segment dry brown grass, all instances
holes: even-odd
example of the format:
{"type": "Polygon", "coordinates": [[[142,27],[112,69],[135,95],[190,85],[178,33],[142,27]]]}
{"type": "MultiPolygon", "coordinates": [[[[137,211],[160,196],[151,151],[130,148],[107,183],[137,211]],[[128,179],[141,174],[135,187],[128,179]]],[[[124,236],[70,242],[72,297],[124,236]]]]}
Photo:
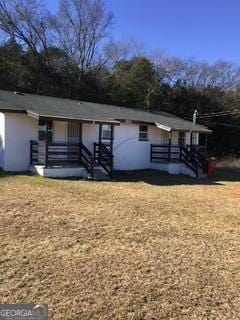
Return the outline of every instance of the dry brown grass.
{"type": "Polygon", "coordinates": [[[223,159],[219,161],[218,162],[218,167],[221,168],[240,168],[240,159],[228,157],[228,158],[223,159]]]}
{"type": "Polygon", "coordinates": [[[31,176],[4,176],[0,178],[0,303],[28,302],[49,304],[50,319],[103,319],[135,320],[172,319],[240,319],[240,182],[231,181],[204,183],[182,178],[171,178],[166,175],[157,175],[146,173],[142,176],[146,182],[100,182],[49,180],[31,176]]]}

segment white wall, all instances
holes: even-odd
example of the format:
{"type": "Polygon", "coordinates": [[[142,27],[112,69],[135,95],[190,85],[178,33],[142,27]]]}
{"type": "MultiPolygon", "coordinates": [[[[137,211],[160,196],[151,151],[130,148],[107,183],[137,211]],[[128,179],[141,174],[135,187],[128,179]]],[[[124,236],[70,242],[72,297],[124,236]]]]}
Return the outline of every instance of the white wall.
{"type": "MultiPolygon", "coordinates": [[[[151,167],[150,162],[150,144],[160,144],[169,142],[169,133],[162,130],[152,125],[148,125],[149,131],[149,141],[139,141],[139,124],[129,124],[121,123],[121,126],[114,126],[114,142],[113,146],[114,160],[114,168],[117,170],[128,170],[147,169],[151,167]]],[[[93,152],[93,143],[98,142],[99,132],[99,125],[91,124],[83,123],[83,130],[82,134],[83,142],[90,151],[93,152]]],[[[178,145],[178,132],[172,132],[172,144],[178,145]]],[[[186,143],[189,144],[190,142],[190,133],[186,133],[186,143]]]]}
{"type": "Polygon", "coordinates": [[[145,169],[150,168],[150,144],[162,144],[162,131],[154,126],[149,126],[149,141],[139,141],[139,125],[135,124],[123,124],[115,127],[113,153],[114,151],[114,168],[117,170],[130,170],[145,169]]]}
{"type": "Polygon", "coordinates": [[[0,113],[0,168],[4,169],[5,165],[5,115],[2,113],[0,113]]]}
{"type": "MultiPolygon", "coordinates": [[[[11,171],[21,171],[28,170],[30,157],[30,140],[38,140],[38,120],[32,118],[24,114],[5,113],[5,115],[0,113],[0,165],[4,170],[11,171]]],[[[114,158],[114,169],[119,170],[126,170],[147,169],[151,167],[150,160],[150,144],[161,144],[167,141],[168,134],[156,127],[149,125],[149,141],[139,141],[139,125],[135,124],[120,123],[122,125],[114,127],[114,142],[113,146],[114,158]]],[[[92,153],[93,151],[93,143],[98,142],[99,130],[99,125],[83,123],[83,129],[82,136],[83,142],[92,153]]],[[[53,128],[53,141],[67,141],[67,123],[60,121],[54,121],[53,128]]],[[[172,143],[177,145],[178,139],[178,133],[174,131],[172,138],[172,143]]],[[[190,135],[188,132],[186,135],[186,142],[189,143],[190,135]]]]}
{"type": "Polygon", "coordinates": [[[29,169],[30,157],[30,140],[38,140],[38,120],[32,118],[27,115],[23,114],[11,113],[6,113],[5,116],[5,163],[4,170],[9,171],[25,171],[29,169]]]}
{"type": "MultiPolygon", "coordinates": [[[[113,146],[114,160],[114,168],[117,170],[126,170],[143,169],[150,168],[150,147],[151,143],[162,144],[162,133],[163,131],[154,126],[149,126],[149,141],[139,141],[139,125],[135,124],[123,124],[122,122],[120,126],[114,126],[114,142],[113,146]]],[[[98,142],[99,138],[99,125],[95,124],[91,124],[83,123],[82,128],[82,134],[83,144],[93,153],[93,146],[94,142],[98,142]]]]}

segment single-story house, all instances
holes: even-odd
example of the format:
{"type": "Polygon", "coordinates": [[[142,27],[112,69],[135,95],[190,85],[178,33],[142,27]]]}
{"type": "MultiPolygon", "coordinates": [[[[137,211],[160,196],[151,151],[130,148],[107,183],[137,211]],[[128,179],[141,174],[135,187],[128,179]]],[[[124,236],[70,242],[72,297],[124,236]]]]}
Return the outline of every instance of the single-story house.
{"type": "Polygon", "coordinates": [[[207,160],[203,153],[207,145],[200,145],[199,141],[205,136],[211,132],[208,128],[180,118],[168,113],[101,104],[30,94],[0,90],[0,167],[6,171],[22,171],[31,170],[43,176],[57,177],[78,176],[93,176],[100,170],[111,177],[114,170],[132,170],[149,169],[164,170],[173,174],[188,174],[196,177],[206,173],[207,160]]]}

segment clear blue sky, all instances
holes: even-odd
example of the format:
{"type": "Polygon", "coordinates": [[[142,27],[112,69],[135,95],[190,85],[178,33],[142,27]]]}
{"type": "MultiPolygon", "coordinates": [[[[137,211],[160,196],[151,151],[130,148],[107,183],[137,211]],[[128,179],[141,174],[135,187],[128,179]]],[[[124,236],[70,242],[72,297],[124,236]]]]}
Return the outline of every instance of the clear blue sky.
{"type": "MultiPolygon", "coordinates": [[[[220,59],[225,60],[230,60],[240,63],[240,0],[105,0],[107,7],[114,13],[115,19],[115,23],[113,31],[113,37],[117,40],[128,36],[132,36],[145,43],[149,50],[153,50],[160,47],[166,54],[184,57],[195,57],[201,60],[215,61],[220,59]]],[[[50,0],[50,8],[55,10],[57,0],[50,0]]]]}

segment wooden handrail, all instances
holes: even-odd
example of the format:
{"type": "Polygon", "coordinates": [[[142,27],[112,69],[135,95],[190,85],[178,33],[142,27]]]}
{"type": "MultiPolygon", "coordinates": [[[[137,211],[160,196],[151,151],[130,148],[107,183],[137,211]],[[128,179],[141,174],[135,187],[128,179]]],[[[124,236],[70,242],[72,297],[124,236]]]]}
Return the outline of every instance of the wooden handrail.
{"type": "Polygon", "coordinates": [[[92,178],[94,178],[94,163],[95,163],[93,154],[90,151],[83,143],[80,143],[79,146],[79,160],[80,162],[91,175],[92,178]]]}
{"type": "Polygon", "coordinates": [[[186,148],[187,147],[181,146],[180,153],[181,151],[181,161],[193,171],[196,175],[197,178],[199,175],[199,168],[198,163],[193,153],[186,148]]]}
{"type": "Polygon", "coordinates": [[[180,147],[179,145],[175,145],[161,144],[162,145],[156,144],[151,144],[150,159],[151,162],[158,161],[175,162],[179,162],[180,156],[180,147]]]}
{"type": "Polygon", "coordinates": [[[110,150],[102,143],[99,143],[98,146],[98,162],[104,169],[109,175],[111,178],[112,180],[113,174],[113,159],[114,157],[110,150]]]}
{"type": "Polygon", "coordinates": [[[198,163],[201,168],[203,172],[203,173],[207,173],[208,169],[208,160],[194,147],[196,146],[188,146],[188,147],[192,154],[194,154],[195,158],[197,159],[198,163]]]}
{"type": "Polygon", "coordinates": [[[203,173],[206,173],[207,167],[207,160],[196,150],[191,149],[188,147],[176,145],[162,144],[151,144],[151,148],[150,157],[151,162],[164,162],[164,161],[168,163],[171,162],[182,162],[187,166],[195,173],[198,178],[199,175],[199,168],[203,169],[203,173]]]}
{"type": "Polygon", "coordinates": [[[36,141],[30,140],[30,164],[41,164],[46,166],[51,165],[67,164],[71,163],[83,165],[86,169],[91,175],[93,178],[94,172],[94,159],[93,154],[89,151],[87,147],[81,143],[73,142],[52,142],[46,143],[46,141],[36,141]]]}

